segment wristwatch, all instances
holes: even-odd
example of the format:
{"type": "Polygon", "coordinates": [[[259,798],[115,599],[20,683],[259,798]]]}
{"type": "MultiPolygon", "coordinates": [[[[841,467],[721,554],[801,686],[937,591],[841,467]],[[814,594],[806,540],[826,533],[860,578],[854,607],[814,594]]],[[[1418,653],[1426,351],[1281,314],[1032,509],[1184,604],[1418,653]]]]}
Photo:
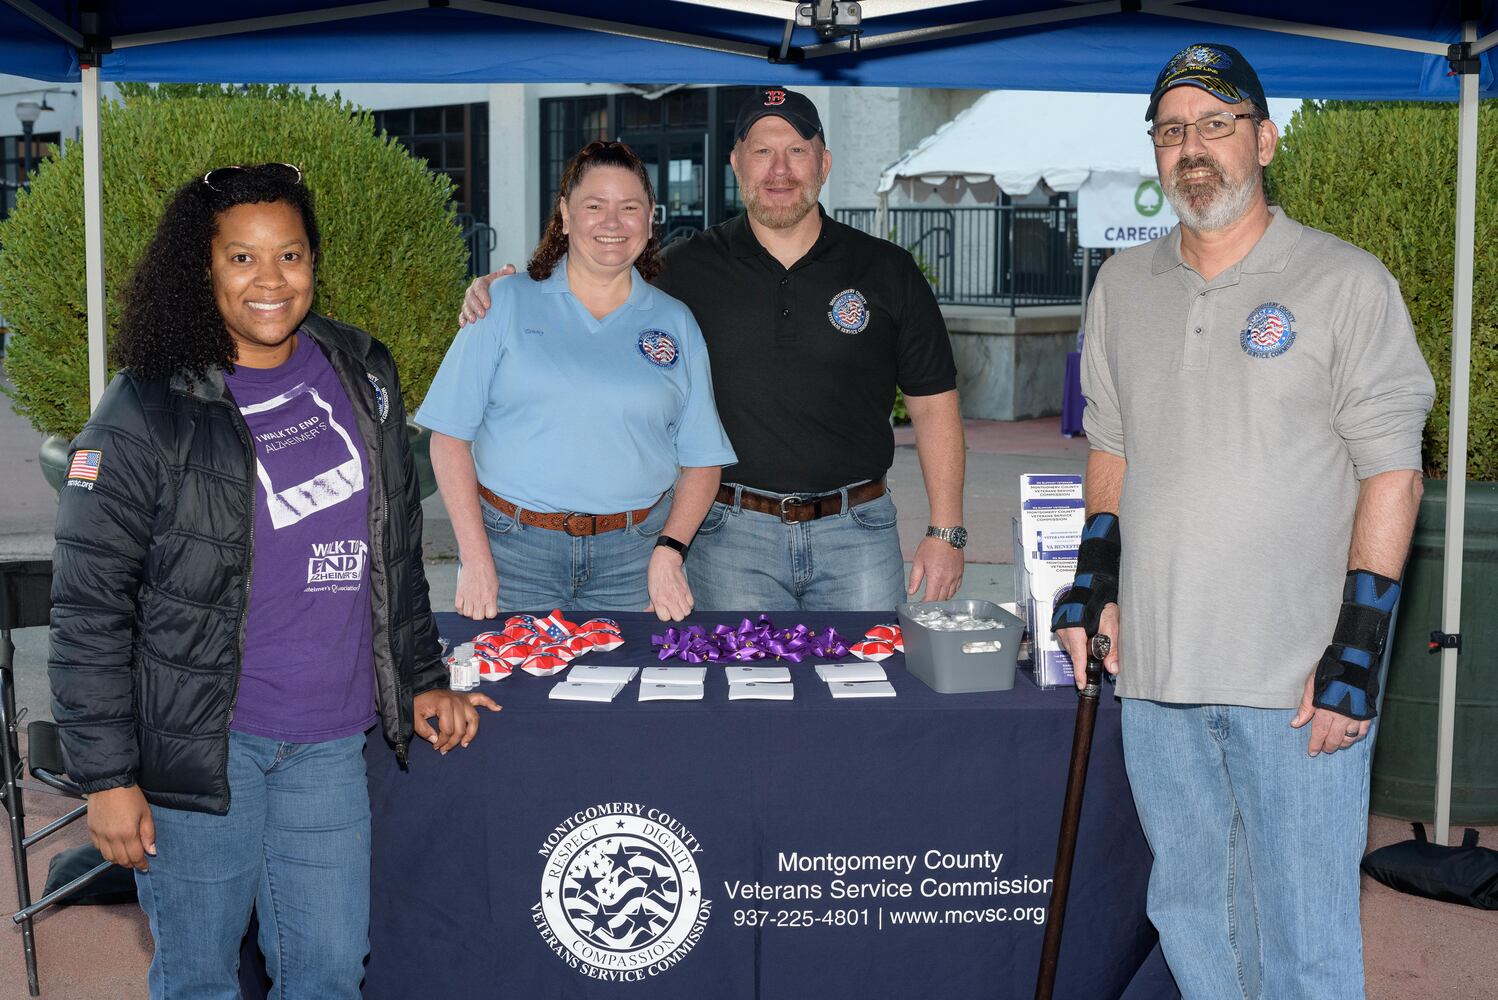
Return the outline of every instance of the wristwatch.
{"type": "Polygon", "coordinates": [[[681,557],[684,563],[690,547],[690,543],[684,543],[672,537],[662,534],[657,537],[654,547],[659,548],[663,547],[671,549],[677,552],[681,557]]]}
{"type": "Polygon", "coordinates": [[[931,525],[926,529],[926,537],[935,537],[947,542],[954,548],[960,550],[966,546],[968,537],[966,529],[960,525],[952,527],[942,528],[931,525]]]}

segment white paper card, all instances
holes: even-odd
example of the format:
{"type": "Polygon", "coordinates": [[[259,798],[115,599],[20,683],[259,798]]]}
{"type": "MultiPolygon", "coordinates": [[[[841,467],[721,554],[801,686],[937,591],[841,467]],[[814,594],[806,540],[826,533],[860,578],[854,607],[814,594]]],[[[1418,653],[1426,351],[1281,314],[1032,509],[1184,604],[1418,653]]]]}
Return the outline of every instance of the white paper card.
{"type": "Polygon", "coordinates": [[[835,699],[850,698],[895,697],[896,693],[889,681],[874,681],[872,682],[837,682],[829,683],[829,689],[835,699]]]}
{"type": "Polygon", "coordinates": [[[622,683],[575,682],[569,679],[553,686],[549,694],[549,699],[594,702],[610,702],[624,686],[622,683]]]}
{"type": "Polygon", "coordinates": [[[725,668],[726,677],[730,684],[738,682],[783,683],[790,683],[791,679],[788,666],[729,666],[725,668]]]}
{"type": "Polygon", "coordinates": [[[641,684],[693,685],[701,687],[705,680],[707,667],[701,666],[668,667],[663,666],[650,666],[643,669],[641,676],[641,684]]]}
{"type": "Polygon", "coordinates": [[[860,662],[845,664],[819,664],[814,668],[821,679],[830,684],[836,682],[860,682],[883,681],[888,679],[883,667],[878,662],[860,662]]]}
{"type": "Polygon", "coordinates": [[[704,696],[704,687],[702,683],[692,684],[676,682],[664,683],[641,680],[638,701],[671,700],[701,700],[704,696]]]}
{"type": "Polygon", "coordinates": [[[729,700],[792,700],[794,695],[793,685],[788,683],[749,681],[729,682],[729,700]]]}
{"type": "Polygon", "coordinates": [[[616,684],[623,685],[633,680],[639,668],[627,666],[615,666],[592,664],[578,664],[570,667],[569,682],[582,682],[616,684]]]}

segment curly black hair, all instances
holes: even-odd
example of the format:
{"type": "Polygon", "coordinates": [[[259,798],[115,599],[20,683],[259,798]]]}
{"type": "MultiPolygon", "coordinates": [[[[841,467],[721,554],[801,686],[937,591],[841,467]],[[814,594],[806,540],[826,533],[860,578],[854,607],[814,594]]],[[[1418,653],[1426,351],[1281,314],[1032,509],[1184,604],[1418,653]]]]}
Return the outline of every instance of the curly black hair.
{"type": "MultiPolygon", "coordinates": [[[[545,227],[541,238],[527,265],[527,272],[533,280],[542,281],[549,277],[568,250],[568,237],[563,231],[560,202],[569,199],[574,188],[586,172],[596,166],[612,166],[631,171],[640,180],[650,206],[654,207],[656,201],[648,170],[638,155],[624,142],[597,140],[586,144],[568,163],[564,170],[560,185],[559,198],[545,227]]],[[[659,258],[660,244],[652,225],[651,234],[634,265],[646,282],[652,282],[664,267],[659,258]]]]}
{"type": "Polygon", "coordinates": [[[200,177],[184,185],[172,197],[131,279],[113,349],[113,363],[140,378],[169,377],[180,373],[200,377],[213,368],[232,369],[238,352],[216,304],[211,279],[211,246],[221,214],[236,206],[253,203],[285,203],[297,210],[303,220],[314,265],[319,258],[320,238],[310,192],[293,171],[278,163],[214,172],[212,187],[200,177]]]}

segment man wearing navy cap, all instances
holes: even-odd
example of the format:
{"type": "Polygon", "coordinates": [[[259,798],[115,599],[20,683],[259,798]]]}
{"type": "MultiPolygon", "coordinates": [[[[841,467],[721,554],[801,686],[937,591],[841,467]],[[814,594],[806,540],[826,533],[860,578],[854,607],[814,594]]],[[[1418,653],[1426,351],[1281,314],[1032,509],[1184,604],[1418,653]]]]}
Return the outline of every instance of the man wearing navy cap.
{"type": "MultiPolygon", "coordinates": [[[[704,333],[719,415],[740,460],[723,470],[723,487],[691,543],[685,566],[699,608],[747,611],[889,609],[924,587],[926,600],[951,598],[962,579],[964,445],[950,342],[934,295],[908,251],[860,232],[827,216],[817,200],[832,164],[819,115],[810,99],[786,88],[768,87],[752,93],[737,113],[732,161],[746,213],[666,248],[657,287],[688,304],[704,333]],[[914,427],[932,521],[916,554],[907,588],[893,504],[885,478],[895,450],[889,416],[897,386],[903,390],[914,427]]],[[[487,308],[490,275],[471,285],[461,320],[466,323],[487,308]]]]}
{"type": "Polygon", "coordinates": [[[1168,962],[1186,998],[1355,999],[1364,996],[1358,863],[1366,841],[1369,770],[1381,657],[1421,494],[1421,437],[1435,389],[1395,281],[1379,261],[1348,243],[1300,224],[1266,202],[1262,178],[1278,144],[1259,79],[1243,55],[1227,45],[1200,43],[1181,50],[1159,73],[1146,114],[1162,186],[1182,224],[1166,236],[1115,255],[1102,268],[1088,306],[1083,374],[1088,439],[1087,518],[1073,588],[1059,600],[1053,626],[1077,665],[1088,636],[1102,631],[1114,641],[1105,667],[1118,679],[1126,762],[1139,816],[1154,852],[1148,906],[1168,962]]]}

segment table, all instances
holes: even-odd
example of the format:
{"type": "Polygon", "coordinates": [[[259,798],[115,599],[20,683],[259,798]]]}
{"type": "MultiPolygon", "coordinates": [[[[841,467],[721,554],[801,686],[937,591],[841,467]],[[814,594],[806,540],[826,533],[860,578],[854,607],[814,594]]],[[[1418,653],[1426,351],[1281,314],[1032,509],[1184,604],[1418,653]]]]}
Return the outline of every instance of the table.
{"type": "MultiPolygon", "coordinates": [[[[720,667],[710,667],[705,701],[639,703],[635,683],[605,706],[546,700],[554,681],[521,674],[483,688],[503,704],[471,747],[441,757],[427,745],[413,747],[406,772],[377,738],[368,755],[373,816],[373,912],[365,997],[640,997],[702,1000],[907,997],[1004,998],[1032,996],[1075,709],[1072,692],[1038,690],[1024,674],[1011,692],[939,696],[906,672],[899,655],[883,661],[897,698],[834,702],[808,663],[792,666],[794,702],[729,702],[720,667]]],[[[1117,701],[1106,693],[1099,713],[1056,997],[1175,997],[1143,910],[1150,855],[1138,825],[1123,767],[1117,701]]],[[[656,665],[649,635],[663,630],[653,616],[622,614],[625,646],[580,662],[656,665]]],[[[802,615],[813,628],[830,625],[855,638],[888,614],[802,615]]],[[[455,643],[490,625],[438,614],[441,635],[455,643]]],[[[737,624],[740,615],[703,614],[693,622],[737,624]]]]}

